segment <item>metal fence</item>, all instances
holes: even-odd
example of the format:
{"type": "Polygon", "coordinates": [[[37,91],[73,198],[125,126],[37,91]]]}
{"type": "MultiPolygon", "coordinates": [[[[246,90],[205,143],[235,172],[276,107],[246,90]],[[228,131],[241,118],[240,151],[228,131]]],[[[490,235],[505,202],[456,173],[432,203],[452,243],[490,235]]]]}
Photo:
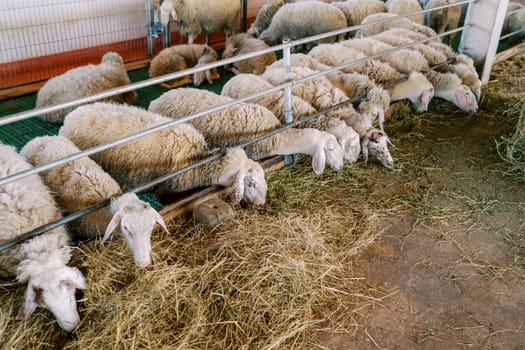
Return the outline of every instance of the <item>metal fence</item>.
{"type": "MultiPolygon", "coordinates": [[[[126,63],[147,59],[166,46],[161,33],[157,35],[158,23],[153,20],[153,12],[147,12],[150,7],[153,11],[158,0],[39,0],[1,0],[0,5],[0,90],[31,83],[47,80],[72,68],[92,63],[98,63],[103,54],[109,51],[116,51],[121,55],[126,63]]],[[[246,27],[255,17],[259,8],[267,1],[261,0],[241,0],[243,7],[240,28],[246,27]]],[[[181,43],[184,39],[178,35],[174,24],[169,38],[173,44],[181,43]]],[[[219,45],[225,40],[223,33],[214,33],[211,37],[211,45],[219,45]]]]}
{"type": "MultiPolygon", "coordinates": [[[[379,57],[432,39],[428,38],[389,50],[336,67],[295,80],[287,80],[282,84],[261,92],[217,106],[201,112],[192,114],[184,117],[98,146],[90,148],[64,158],[9,176],[0,178],[0,187],[15,181],[21,178],[53,168],[73,160],[85,157],[173,126],[202,116],[277,90],[284,89],[285,93],[287,113],[290,113],[290,89],[294,85],[379,57]]],[[[18,121],[50,112],[94,101],[106,97],[138,89],[214,68],[271,52],[282,51],[284,58],[289,57],[292,49],[296,46],[345,33],[369,26],[374,24],[360,25],[298,40],[288,42],[259,51],[222,60],[195,68],[177,72],[131,84],[73,101],[54,106],[39,109],[35,109],[0,118],[0,127],[18,121]]],[[[102,207],[108,203],[103,202],[33,230],[14,240],[0,245],[0,252],[27,239],[74,220],[81,216],[86,215],[102,207]]],[[[223,153],[219,153],[186,167],[130,190],[130,192],[140,192],[191,169],[221,157],[223,153]]],[[[268,134],[260,136],[240,146],[245,146],[259,140],[297,125],[307,120],[302,120],[287,125],[268,134]]],[[[469,4],[469,11],[473,17],[476,13],[475,5],[489,0],[465,0],[452,5],[448,5],[443,7],[469,4]]],[[[442,37],[462,30],[464,35],[474,28],[474,24],[467,22],[463,27],[440,34],[435,37],[442,37]]],[[[490,43],[486,45],[479,45],[477,53],[485,49],[485,57],[488,58],[495,55],[495,50],[489,51],[495,47],[490,43]]],[[[501,23],[504,16],[499,5],[492,3],[499,9],[488,13],[501,17],[484,23],[501,23]]],[[[502,29],[492,27],[487,32],[487,36],[492,37],[492,33],[502,29]]],[[[290,61],[285,59],[286,72],[290,70],[290,61]]],[[[308,120],[316,117],[326,111],[322,111],[306,119],[308,120]]],[[[424,10],[416,13],[425,13],[433,10],[424,10]]],[[[388,19],[377,23],[388,22],[395,19],[388,19]]],[[[413,13],[397,17],[405,17],[415,14],[413,13]]],[[[339,106],[334,106],[329,109],[334,109],[339,106]]],[[[468,41],[466,47],[470,47],[468,41]]]]}

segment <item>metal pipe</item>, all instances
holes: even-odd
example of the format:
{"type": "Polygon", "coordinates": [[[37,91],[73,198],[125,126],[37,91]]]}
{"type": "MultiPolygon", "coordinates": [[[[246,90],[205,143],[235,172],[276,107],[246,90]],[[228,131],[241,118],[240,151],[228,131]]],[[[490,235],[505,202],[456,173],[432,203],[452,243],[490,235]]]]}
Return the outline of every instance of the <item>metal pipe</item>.
{"type": "Polygon", "coordinates": [[[148,57],[153,57],[154,53],[153,30],[154,30],[154,18],[153,7],[151,3],[152,0],[146,0],[146,10],[147,24],[146,26],[147,32],[148,57]]]}
{"type": "MultiPolygon", "coordinates": [[[[261,92],[250,95],[224,104],[218,105],[207,110],[192,114],[167,123],[162,124],[115,140],[108,143],[89,148],[82,151],[40,166],[11,175],[6,177],[0,178],[0,186],[27,176],[35,174],[61,165],[70,161],[94,154],[99,152],[165,129],[197,118],[206,114],[218,111],[236,104],[240,102],[244,102],[249,100],[283,88],[290,87],[294,84],[298,84],[345,68],[350,67],[381,56],[428,41],[432,40],[437,37],[441,37],[463,30],[466,26],[442,33],[434,37],[420,40],[404,45],[373,55],[339,66],[288,82],[279,85],[261,92]]],[[[279,46],[284,47],[291,47],[292,42],[290,42],[279,46]]]]}
{"type": "MultiPolygon", "coordinates": [[[[103,92],[52,106],[29,110],[0,118],[0,126],[48,113],[53,112],[87,103],[94,102],[98,100],[127,92],[161,83],[203,71],[233,63],[265,54],[278,51],[283,49],[287,46],[294,46],[336,35],[348,32],[373,25],[379,23],[389,22],[395,20],[395,18],[380,21],[370,24],[353,26],[348,28],[289,42],[290,43],[273,46],[269,48],[221,60],[197,67],[194,67],[184,70],[149,79],[119,87],[107,90],[103,92]]],[[[464,0],[451,5],[445,5],[432,9],[415,12],[413,14],[428,12],[433,10],[455,6],[473,2],[476,0],[464,0]]],[[[410,14],[395,17],[397,18],[410,16],[410,14]]],[[[468,28],[467,25],[461,28],[468,28]]]]}
{"type": "Polygon", "coordinates": [[[501,35],[499,39],[500,41],[525,31],[525,27],[521,29],[515,31],[502,36],[501,35]]]}
{"type": "MultiPolygon", "coordinates": [[[[284,124],[287,125],[293,122],[292,107],[292,101],[291,103],[292,98],[291,85],[287,85],[284,89],[284,124]]],[[[289,83],[291,76],[291,46],[287,46],[283,48],[284,70],[284,81],[289,83]]],[[[292,164],[296,157],[293,155],[286,155],[284,160],[286,165],[292,164]]],[[[282,42],[284,43],[288,43],[289,39],[282,42]]]]}

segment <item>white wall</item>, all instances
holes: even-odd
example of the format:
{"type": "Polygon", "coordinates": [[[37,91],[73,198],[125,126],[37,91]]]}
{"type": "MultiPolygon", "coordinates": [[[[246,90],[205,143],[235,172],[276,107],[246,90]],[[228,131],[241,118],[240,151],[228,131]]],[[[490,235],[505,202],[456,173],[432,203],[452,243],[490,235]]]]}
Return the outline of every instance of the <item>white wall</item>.
{"type": "Polygon", "coordinates": [[[42,56],[116,42],[146,37],[146,23],[145,0],[0,0],[0,63],[3,63],[42,56]]]}

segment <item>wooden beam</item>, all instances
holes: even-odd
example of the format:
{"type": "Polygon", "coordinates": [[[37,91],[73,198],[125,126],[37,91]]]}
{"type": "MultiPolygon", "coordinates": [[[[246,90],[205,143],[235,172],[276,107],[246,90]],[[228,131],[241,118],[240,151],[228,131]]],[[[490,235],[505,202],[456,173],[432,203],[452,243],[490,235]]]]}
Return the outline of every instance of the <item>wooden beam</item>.
{"type": "Polygon", "coordinates": [[[499,63],[508,59],[515,55],[525,52],[525,43],[521,43],[517,45],[501,52],[500,52],[495,56],[494,63],[495,64],[499,63]]]}
{"type": "MultiPolygon", "coordinates": [[[[221,187],[223,186],[214,185],[201,190],[174,202],[164,206],[159,212],[162,216],[164,220],[170,220],[182,215],[190,214],[199,204],[210,199],[219,197],[231,193],[231,188],[221,187]]],[[[284,158],[281,156],[274,156],[261,162],[266,174],[275,171],[284,167],[284,158]]]]}

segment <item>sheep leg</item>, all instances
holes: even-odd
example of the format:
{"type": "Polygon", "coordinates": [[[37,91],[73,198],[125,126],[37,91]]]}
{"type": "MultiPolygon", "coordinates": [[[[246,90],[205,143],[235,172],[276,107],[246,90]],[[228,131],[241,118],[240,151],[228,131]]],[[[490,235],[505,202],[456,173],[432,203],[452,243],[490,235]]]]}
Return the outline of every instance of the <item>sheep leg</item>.
{"type": "Polygon", "coordinates": [[[187,76],[173,81],[171,82],[166,82],[159,84],[162,86],[169,89],[175,88],[183,85],[192,83],[193,81],[191,77],[187,76]]]}

